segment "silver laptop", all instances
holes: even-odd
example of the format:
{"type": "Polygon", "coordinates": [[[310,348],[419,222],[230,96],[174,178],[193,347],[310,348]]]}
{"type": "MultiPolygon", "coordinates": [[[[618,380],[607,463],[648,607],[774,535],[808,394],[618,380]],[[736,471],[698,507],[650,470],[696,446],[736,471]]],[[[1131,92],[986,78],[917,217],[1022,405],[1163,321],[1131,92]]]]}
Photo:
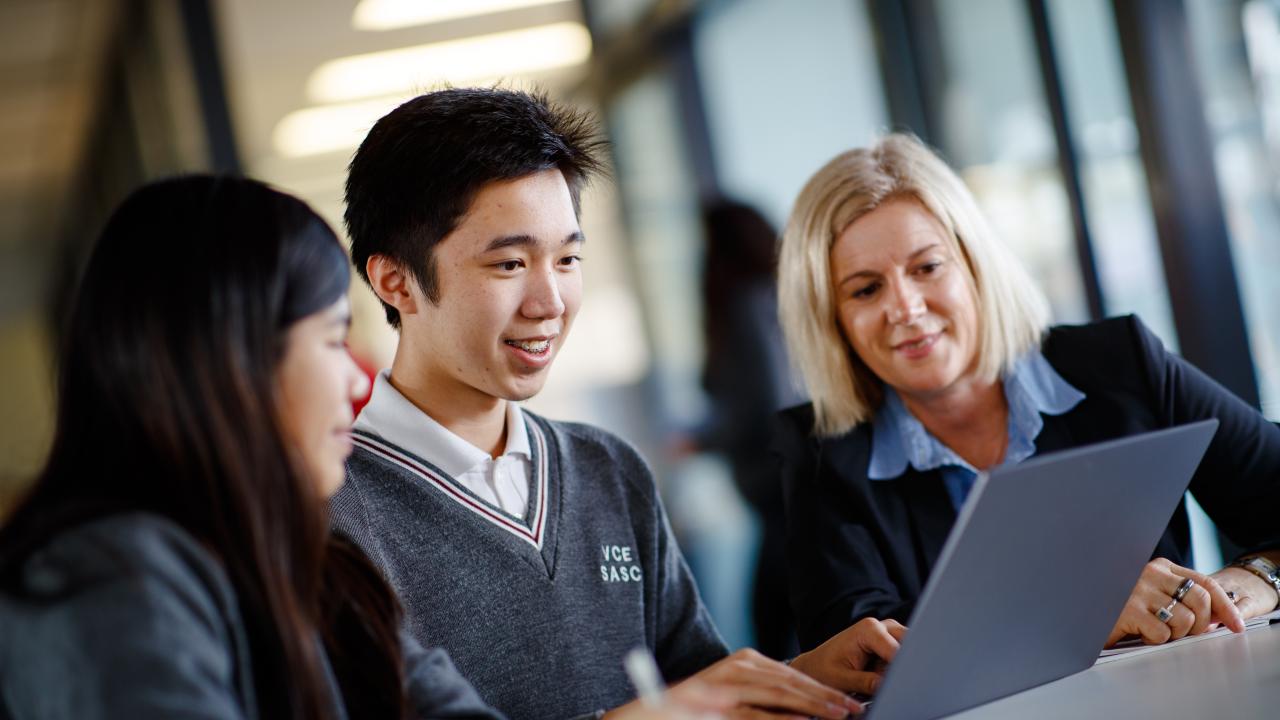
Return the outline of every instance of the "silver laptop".
{"type": "Polygon", "coordinates": [[[1041,456],[980,476],[961,510],[908,624],[908,634],[868,712],[874,720],[935,718],[954,713],[1084,670],[1094,663],[1139,576],[1159,540],[1218,426],[1217,420],[1209,420],[1041,456]]]}

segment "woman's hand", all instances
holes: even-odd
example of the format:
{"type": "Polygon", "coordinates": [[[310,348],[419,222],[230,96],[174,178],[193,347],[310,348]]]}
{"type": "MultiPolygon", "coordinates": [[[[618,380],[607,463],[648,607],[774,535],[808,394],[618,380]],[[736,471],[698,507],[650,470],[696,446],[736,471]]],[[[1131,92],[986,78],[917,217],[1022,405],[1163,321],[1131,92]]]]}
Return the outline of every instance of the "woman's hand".
{"type": "Polygon", "coordinates": [[[907,629],[895,620],[879,620],[864,618],[813,650],[798,656],[791,662],[791,666],[828,685],[844,691],[873,695],[882,681],[885,666],[894,658],[907,629]]]}
{"type": "Polygon", "coordinates": [[[1159,558],[1147,563],[1105,645],[1110,647],[1126,636],[1140,636],[1146,644],[1158,644],[1205,632],[1212,623],[1221,623],[1236,632],[1244,632],[1244,620],[1239,610],[1216,580],[1193,570],[1179,566],[1163,558],[1159,558]],[[1182,584],[1188,578],[1195,583],[1177,604],[1172,600],[1182,584]],[[1171,615],[1167,622],[1161,622],[1156,613],[1162,608],[1169,607],[1172,602],[1171,615]]]}
{"type": "Polygon", "coordinates": [[[1244,619],[1253,618],[1270,612],[1276,609],[1280,597],[1275,588],[1254,573],[1239,567],[1226,567],[1211,575],[1223,589],[1234,593],[1236,607],[1244,619]]]}

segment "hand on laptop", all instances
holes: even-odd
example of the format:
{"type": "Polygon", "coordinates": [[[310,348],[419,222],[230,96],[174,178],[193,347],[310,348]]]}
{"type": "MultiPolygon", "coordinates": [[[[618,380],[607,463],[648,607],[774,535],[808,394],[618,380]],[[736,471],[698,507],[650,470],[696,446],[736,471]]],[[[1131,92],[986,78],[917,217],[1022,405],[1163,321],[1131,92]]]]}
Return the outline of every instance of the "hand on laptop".
{"type": "MultiPolygon", "coordinates": [[[[1211,576],[1226,590],[1234,593],[1234,601],[1237,608],[1246,620],[1272,612],[1280,606],[1277,590],[1255,573],[1237,566],[1228,566],[1216,572],[1211,576]]],[[[1271,553],[1273,560],[1278,559],[1275,553],[1271,553]]]]}
{"type": "Polygon", "coordinates": [[[701,683],[732,695],[737,704],[724,713],[728,717],[758,718],[774,713],[839,720],[850,714],[863,711],[861,704],[837,690],[823,684],[796,669],[768,658],[753,649],[742,649],[697,673],[689,679],[672,687],[670,694],[677,697],[685,691],[685,686],[692,682],[701,683]]]}
{"type": "Polygon", "coordinates": [[[801,654],[792,661],[791,666],[826,684],[844,691],[873,695],[881,683],[885,666],[896,654],[907,629],[895,620],[879,620],[864,618],[811,651],[801,654]]]}
{"type": "Polygon", "coordinates": [[[1214,623],[1221,623],[1236,632],[1244,632],[1244,621],[1240,612],[1216,580],[1193,570],[1179,566],[1163,558],[1157,558],[1146,565],[1106,644],[1110,647],[1127,636],[1139,636],[1148,644],[1158,644],[1205,632],[1214,623]],[[1176,602],[1179,588],[1189,579],[1194,582],[1176,602]],[[1161,620],[1163,612],[1169,613],[1167,619],[1161,620]]]}
{"type": "Polygon", "coordinates": [[[721,718],[735,706],[735,700],[733,694],[722,689],[694,679],[690,679],[663,693],[661,701],[656,704],[650,704],[637,700],[606,714],[609,720],[714,720],[721,718]]]}

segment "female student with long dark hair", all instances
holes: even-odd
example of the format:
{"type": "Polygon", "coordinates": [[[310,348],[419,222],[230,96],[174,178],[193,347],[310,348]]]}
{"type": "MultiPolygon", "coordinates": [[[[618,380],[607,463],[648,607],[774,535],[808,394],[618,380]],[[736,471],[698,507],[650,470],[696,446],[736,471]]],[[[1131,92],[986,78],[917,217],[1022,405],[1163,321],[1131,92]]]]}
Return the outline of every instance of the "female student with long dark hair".
{"type": "Polygon", "coordinates": [[[344,251],[328,226],[301,201],[250,180],[197,176],[159,182],[136,191],[112,216],[92,253],[71,318],[60,370],[57,428],[51,455],[31,493],[0,530],[0,717],[399,718],[403,717],[495,717],[442,652],[425,650],[399,632],[399,607],[392,592],[358,549],[329,535],[325,500],[343,481],[352,400],[367,384],[346,352],[348,265],[344,251]]]}

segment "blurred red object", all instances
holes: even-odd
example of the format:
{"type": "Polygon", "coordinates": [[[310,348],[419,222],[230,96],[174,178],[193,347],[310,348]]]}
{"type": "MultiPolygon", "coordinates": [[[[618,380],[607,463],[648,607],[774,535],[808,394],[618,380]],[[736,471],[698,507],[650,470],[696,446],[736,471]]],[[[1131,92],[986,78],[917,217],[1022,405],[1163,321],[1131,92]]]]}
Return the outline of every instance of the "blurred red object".
{"type": "Polygon", "coordinates": [[[379,370],[367,359],[358,353],[349,350],[348,351],[354,361],[369,380],[366,393],[361,397],[353,401],[353,417],[357,417],[370,398],[374,381],[379,370]]]}

